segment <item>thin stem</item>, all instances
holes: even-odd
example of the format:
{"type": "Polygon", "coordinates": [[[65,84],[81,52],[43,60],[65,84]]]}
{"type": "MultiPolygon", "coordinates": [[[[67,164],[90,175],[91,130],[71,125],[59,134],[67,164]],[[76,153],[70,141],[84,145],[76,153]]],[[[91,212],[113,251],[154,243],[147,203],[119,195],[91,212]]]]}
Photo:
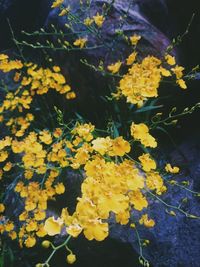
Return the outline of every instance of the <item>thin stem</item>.
{"type": "Polygon", "coordinates": [[[67,236],[69,237],[65,240],[65,242],[58,246],[54,246],[52,243],[53,250],[49,257],[48,258],[45,262],[44,264],[48,264],[51,259],[53,256],[57,251],[58,250],[63,247],[66,246],[71,238],[71,236],[67,236]]]}
{"type": "Polygon", "coordinates": [[[156,195],[154,194],[150,191],[146,189],[146,192],[161,202],[161,203],[170,208],[177,210],[183,214],[187,217],[196,219],[200,219],[200,217],[189,213],[183,210],[178,207],[167,203],[160,198],[156,195]]]}

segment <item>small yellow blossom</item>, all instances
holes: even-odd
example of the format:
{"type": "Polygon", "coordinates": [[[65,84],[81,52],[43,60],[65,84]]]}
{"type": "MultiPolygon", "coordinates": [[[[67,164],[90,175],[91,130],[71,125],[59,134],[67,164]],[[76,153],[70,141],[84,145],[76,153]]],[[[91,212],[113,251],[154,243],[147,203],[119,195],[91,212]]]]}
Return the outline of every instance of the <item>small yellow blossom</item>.
{"type": "Polygon", "coordinates": [[[14,231],[10,231],[12,232],[8,232],[10,233],[8,234],[11,239],[14,240],[17,238],[17,233],[14,231]]]}
{"type": "Polygon", "coordinates": [[[119,72],[120,66],[121,68],[122,62],[120,61],[117,62],[108,66],[107,69],[114,74],[118,72],[119,72]]]}
{"type": "Polygon", "coordinates": [[[168,54],[165,56],[165,58],[166,62],[170,65],[175,65],[176,64],[175,57],[168,54]]]}
{"type": "Polygon", "coordinates": [[[90,26],[94,21],[94,19],[88,17],[84,20],[84,24],[87,26],[90,26]]]}
{"type": "Polygon", "coordinates": [[[173,173],[174,174],[179,173],[180,170],[179,167],[173,166],[175,167],[170,166],[172,165],[168,163],[169,164],[166,164],[165,168],[166,172],[173,173]]]}
{"type": "Polygon", "coordinates": [[[46,231],[49,236],[53,236],[57,234],[60,234],[62,228],[63,222],[62,218],[61,220],[60,218],[56,219],[54,217],[50,217],[45,221],[44,230],[46,231]]]}
{"type": "Polygon", "coordinates": [[[0,203],[0,213],[3,213],[5,209],[5,208],[4,204],[0,203]]]}
{"type": "Polygon", "coordinates": [[[166,187],[164,185],[162,177],[160,176],[158,172],[152,171],[153,172],[148,172],[146,177],[146,183],[147,187],[151,190],[156,190],[156,194],[160,195],[166,191],[166,187]]]}
{"type": "Polygon", "coordinates": [[[135,62],[137,54],[137,52],[133,52],[133,54],[132,52],[126,60],[126,63],[128,66],[133,64],[135,62]]]}
{"type": "Polygon", "coordinates": [[[184,80],[183,79],[179,79],[176,81],[179,86],[183,89],[187,89],[187,86],[184,80]]]}
{"type": "Polygon", "coordinates": [[[156,163],[150,156],[150,154],[143,154],[143,155],[139,157],[140,162],[141,160],[142,167],[145,172],[149,172],[149,171],[157,169],[156,168],[156,163]]]}
{"type": "Polygon", "coordinates": [[[55,186],[55,190],[57,194],[63,194],[65,191],[65,187],[63,183],[59,183],[55,186]]]}
{"type": "Polygon", "coordinates": [[[106,19],[102,16],[104,15],[101,15],[98,13],[94,16],[93,17],[95,23],[99,28],[102,27],[103,24],[105,20],[106,19]]]}
{"type": "Polygon", "coordinates": [[[84,48],[87,42],[87,38],[78,38],[80,39],[76,39],[73,44],[74,44],[74,46],[80,47],[82,50],[83,46],[84,48]]]}
{"type": "Polygon", "coordinates": [[[138,42],[141,38],[141,36],[134,34],[134,35],[130,37],[130,41],[132,45],[137,45],[138,42]]]}
{"type": "Polygon", "coordinates": [[[183,76],[184,67],[176,65],[175,67],[171,69],[176,76],[177,80],[181,79],[183,76]]]}
{"type": "Polygon", "coordinates": [[[162,67],[160,67],[160,69],[162,76],[167,77],[171,76],[172,75],[170,71],[162,67]]]}
{"type": "Polygon", "coordinates": [[[156,222],[152,219],[148,219],[148,215],[147,214],[143,214],[145,215],[142,215],[141,219],[139,221],[140,224],[145,224],[143,225],[149,228],[154,227],[155,223],[156,222]]]}
{"type": "Polygon", "coordinates": [[[58,0],[54,1],[51,7],[54,8],[55,8],[59,7],[63,4],[64,0],[58,0]]]}
{"type": "Polygon", "coordinates": [[[74,92],[70,92],[66,94],[66,99],[70,100],[68,99],[72,99],[76,98],[76,93],[74,92]]]}
{"type": "Polygon", "coordinates": [[[30,248],[34,246],[36,243],[36,238],[32,236],[28,236],[28,238],[24,241],[26,242],[24,242],[26,247],[30,248]]]}
{"type": "Polygon", "coordinates": [[[60,72],[60,70],[61,70],[59,66],[53,66],[54,73],[55,72],[60,72]]]}
{"type": "Polygon", "coordinates": [[[7,222],[5,225],[5,231],[9,232],[13,230],[14,229],[14,225],[13,222],[7,222]]]}
{"type": "Polygon", "coordinates": [[[70,7],[69,7],[62,9],[62,10],[59,14],[59,16],[63,16],[69,13],[70,9],[70,7]]]}
{"type": "Polygon", "coordinates": [[[0,54],[0,60],[4,60],[8,59],[8,55],[4,54],[0,54]]]}
{"type": "Polygon", "coordinates": [[[11,162],[7,162],[5,166],[4,165],[3,170],[7,172],[11,170],[12,167],[12,163],[11,162]]]}

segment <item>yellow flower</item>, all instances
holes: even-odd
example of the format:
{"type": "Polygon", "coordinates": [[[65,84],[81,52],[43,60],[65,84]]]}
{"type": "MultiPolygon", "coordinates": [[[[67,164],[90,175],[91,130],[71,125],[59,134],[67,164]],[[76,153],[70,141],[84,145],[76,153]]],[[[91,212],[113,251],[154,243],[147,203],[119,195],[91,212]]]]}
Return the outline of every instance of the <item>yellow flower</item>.
{"type": "Polygon", "coordinates": [[[34,246],[36,243],[36,238],[32,236],[27,236],[29,237],[25,240],[24,244],[25,242],[25,246],[29,248],[34,246]]]}
{"type": "Polygon", "coordinates": [[[132,52],[126,60],[126,63],[128,66],[133,64],[136,59],[137,53],[138,52],[133,52],[133,54],[132,52]]]}
{"type": "Polygon", "coordinates": [[[168,54],[165,56],[165,59],[169,65],[175,65],[176,64],[175,57],[172,56],[168,54]]]}
{"type": "Polygon", "coordinates": [[[38,228],[39,229],[36,233],[37,236],[39,237],[43,237],[47,235],[47,233],[44,229],[43,225],[39,225],[38,228]]]}
{"type": "Polygon", "coordinates": [[[114,74],[118,72],[122,64],[122,62],[120,61],[117,62],[108,66],[107,69],[114,74]]]}
{"type": "Polygon", "coordinates": [[[6,151],[1,151],[0,154],[0,162],[4,162],[8,157],[8,152],[6,151]]]}
{"type": "Polygon", "coordinates": [[[94,125],[90,124],[92,123],[86,124],[80,124],[78,123],[75,128],[70,132],[75,135],[77,134],[80,137],[84,139],[84,140],[88,142],[92,140],[93,138],[92,134],[91,134],[94,130],[95,129],[94,125]]]}
{"type": "Polygon", "coordinates": [[[26,225],[26,231],[29,232],[37,230],[37,222],[32,220],[26,225]]]}
{"type": "Polygon", "coordinates": [[[151,190],[156,190],[156,192],[159,196],[160,195],[164,192],[166,191],[166,187],[164,186],[162,177],[160,176],[158,172],[152,172],[154,171],[147,173],[146,179],[146,183],[147,187],[151,190]]]}
{"type": "Polygon", "coordinates": [[[60,234],[62,228],[63,222],[63,220],[59,218],[57,219],[56,219],[53,217],[49,217],[45,222],[44,226],[44,230],[46,231],[49,236],[53,236],[57,234],[60,234]]]}
{"type": "Polygon", "coordinates": [[[67,256],[67,261],[69,264],[73,264],[76,260],[76,255],[71,253],[67,256]]]}
{"type": "Polygon", "coordinates": [[[4,60],[8,59],[8,55],[4,54],[0,54],[0,60],[4,60]]]}
{"type": "Polygon", "coordinates": [[[138,140],[146,147],[150,147],[155,148],[157,145],[157,143],[154,137],[149,134],[149,129],[147,125],[143,123],[138,124],[132,123],[131,126],[131,135],[132,135],[134,139],[138,140]]]}
{"type": "Polygon", "coordinates": [[[169,164],[166,164],[165,168],[166,172],[172,173],[175,174],[179,172],[180,171],[179,167],[173,166],[175,167],[170,166],[172,165],[168,163],[169,164]]]}
{"type": "Polygon", "coordinates": [[[66,8],[62,9],[62,10],[59,15],[59,16],[63,16],[69,13],[70,9],[69,5],[68,8],[66,8]]]}
{"type": "Polygon", "coordinates": [[[122,136],[120,136],[118,137],[113,140],[112,141],[112,146],[108,154],[111,156],[124,156],[125,154],[130,152],[131,148],[131,147],[128,141],[124,140],[122,136]]]}
{"type": "Polygon", "coordinates": [[[28,213],[29,212],[26,211],[22,212],[19,216],[19,220],[21,221],[25,221],[28,217],[28,213]]]}
{"type": "Polygon", "coordinates": [[[87,39],[88,38],[78,38],[80,39],[76,39],[73,44],[75,45],[73,46],[77,46],[81,48],[81,49],[86,45],[87,39]]]}
{"type": "Polygon", "coordinates": [[[90,26],[94,21],[94,20],[88,17],[84,20],[84,24],[87,26],[90,26]]]}
{"type": "Polygon", "coordinates": [[[73,225],[69,225],[66,229],[67,233],[73,237],[77,237],[82,231],[82,227],[80,225],[76,224],[71,224],[73,225]]]}
{"type": "Polygon", "coordinates": [[[102,16],[104,15],[101,15],[98,13],[94,16],[93,17],[95,23],[99,28],[102,27],[103,24],[105,20],[106,19],[102,16]]]}
{"type": "Polygon", "coordinates": [[[17,238],[17,233],[14,231],[10,231],[12,232],[8,232],[10,233],[8,234],[11,239],[14,240],[17,238]]]}
{"type": "Polygon", "coordinates": [[[176,81],[179,86],[183,89],[187,89],[187,86],[184,80],[183,79],[179,79],[176,81]]]}
{"type": "Polygon", "coordinates": [[[46,216],[46,213],[43,211],[40,210],[38,211],[34,214],[34,219],[38,221],[44,220],[46,216]]]}
{"type": "Polygon", "coordinates": [[[63,132],[61,128],[56,128],[53,133],[53,135],[55,138],[59,138],[62,134],[63,132]]]}
{"type": "Polygon", "coordinates": [[[0,213],[3,213],[5,209],[5,208],[4,204],[0,203],[0,213]]]}
{"type": "Polygon", "coordinates": [[[143,225],[149,228],[154,227],[155,223],[156,222],[152,219],[148,219],[148,215],[146,214],[142,215],[142,216],[139,221],[140,224],[145,224],[143,225]]]}
{"type": "Polygon", "coordinates": [[[88,221],[88,222],[84,227],[84,235],[88,240],[92,240],[94,239],[98,241],[102,241],[107,237],[109,232],[108,231],[108,223],[102,223],[102,221],[97,219],[96,220],[92,220],[88,221]]]}
{"type": "Polygon", "coordinates": [[[50,133],[48,132],[50,131],[44,130],[40,132],[40,134],[39,138],[43,143],[47,144],[51,144],[52,142],[52,138],[50,133]]]}
{"type": "Polygon", "coordinates": [[[107,196],[101,195],[103,196],[99,196],[98,203],[98,211],[101,217],[101,218],[106,219],[109,217],[109,214],[111,211],[117,214],[122,212],[128,208],[128,197],[123,195],[124,194],[111,194],[107,196]]]}
{"type": "Polygon", "coordinates": [[[144,171],[148,172],[152,170],[156,169],[156,163],[150,156],[150,154],[143,154],[143,155],[139,157],[140,162],[141,160],[142,167],[144,171]]]}
{"type": "Polygon", "coordinates": [[[116,222],[122,224],[120,225],[124,225],[128,224],[130,216],[130,213],[127,209],[126,211],[118,213],[117,215],[116,213],[115,219],[116,217],[116,222]]]}
{"type": "Polygon", "coordinates": [[[60,7],[64,1],[65,0],[57,0],[55,1],[54,1],[51,7],[54,8],[60,7]]]}
{"type": "Polygon", "coordinates": [[[7,222],[5,225],[5,231],[9,232],[13,230],[14,229],[14,225],[13,222],[7,222]]]}
{"type": "Polygon", "coordinates": [[[56,183],[55,190],[57,194],[63,194],[65,191],[65,187],[63,183],[58,183],[57,185],[56,183]]]}
{"type": "Polygon", "coordinates": [[[134,34],[134,35],[130,37],[130,41],[132,45],[137,45],[138,42],[141,38],[141,36],[134,34]]]}
{"type": "Polygon", "coordinates": [[[111,137],[101,138],[100,137],[96,138],[96,139],[92,141],[92,148],[96,151],[102,155],[106,154],[110,149],[112,144],[112,142],[110,138],[111,137]]]}
{"type": "Polygon", "coordinates": [[[176,76],[177,80],[181,79],[183,76],[184,67],[176,65],[175,67],[171,69],[176,76]]]}
{"type": "Polygon", "coordinates": [[[162,67],[160,67],[160,69],[162,76],[167,77],[171,76],[172,75],[170,71],[162,67]]]}
{"type": "Polygon", "coordinates": [[[3,170],[7,172],[11,170],[12,167],[12,163],[11,162],[7,162],[5,166],[4,165],[3,170]]]}
{"type": "Polygon", "coordinates": [[[142,209],[147,207],[148,205],[148,203],[145,197],[141,192],[141,191],[138,190],[136,191],[131,192],[127,195],[129,196],[129,200],[130,204],[132,204],[134,207],[134,209],[141,211],[142,209]]]}
{"type": "Polygon", "coordinates": [[[66,95],[66,99],[69,99],[67,100],[72,99],[76,98],[76,93],[72,91],[73,92],[68,92],[66,95]]]}

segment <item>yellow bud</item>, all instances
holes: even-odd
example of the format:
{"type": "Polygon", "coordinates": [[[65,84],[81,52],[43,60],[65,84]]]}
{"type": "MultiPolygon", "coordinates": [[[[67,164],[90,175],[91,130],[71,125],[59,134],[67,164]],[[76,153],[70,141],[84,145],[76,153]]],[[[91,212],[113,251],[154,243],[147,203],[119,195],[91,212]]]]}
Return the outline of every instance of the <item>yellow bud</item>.
{"type": "Polygon", "coordinates": [[[67,261],[69,264],[73,264],[76,260],[76,255],[75,255],[71,253],[71,255],[70,253],[67,257],[67,261]]]}
{"type": "Polygon", "coordinates": [[[36,267],[43,267],[43,264],[39,263],[34,266],[36,267]]]}
{"type": "Polygon", "coordinates": [[[45,248],[49,248],[51,244],[51,242],[47,240],[44,240],[42,243],[42,247],[45,248]]]}

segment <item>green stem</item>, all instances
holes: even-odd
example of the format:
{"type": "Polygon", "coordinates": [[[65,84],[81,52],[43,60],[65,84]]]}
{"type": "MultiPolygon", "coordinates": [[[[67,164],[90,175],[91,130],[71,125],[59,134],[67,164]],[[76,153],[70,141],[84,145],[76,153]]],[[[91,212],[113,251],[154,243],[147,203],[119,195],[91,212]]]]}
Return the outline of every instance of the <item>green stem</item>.
{"type": "Polygon", "coordinates": [[[53,250],[49,257],[48,258],[45,262],[44,264],[48,265],[48,263],[49,263],[51,259],[57,251],[58,250],[63,247],[66,246],[71,238],[71,236],[67,236],[69,237],[65,240],[65,242],[60,245],[55,247],[52,243],[53,250]]]}

